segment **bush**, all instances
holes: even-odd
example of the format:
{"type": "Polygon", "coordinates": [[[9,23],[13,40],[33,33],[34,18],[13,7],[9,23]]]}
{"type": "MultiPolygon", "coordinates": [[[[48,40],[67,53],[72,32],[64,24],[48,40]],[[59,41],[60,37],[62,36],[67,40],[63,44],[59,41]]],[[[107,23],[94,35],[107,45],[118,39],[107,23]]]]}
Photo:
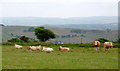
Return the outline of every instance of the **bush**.
{"type": "Polygon", "coordinates": [[[119,43],[120,43],[120,38],[116,41],[119,43]]]}
{"type": "Polygon", "coordinates": [[[25,42],[28,42],[29,38],[25,36],[22,36],[19,38],[25,42]]]}
{"type": "Polygon", "coordinates": [[[100,43],[108,42],[110,41],[104,38],[100,38],[95,40],[102,42],[100,43]]]}
{"type": "Polygon", "coordinates": [[[11,38],[13,39],[8,40],[8,42],[12,42],[13,43],[18,42],[23,43],[24,41],[20,39],[16,38],[11,38]]]}

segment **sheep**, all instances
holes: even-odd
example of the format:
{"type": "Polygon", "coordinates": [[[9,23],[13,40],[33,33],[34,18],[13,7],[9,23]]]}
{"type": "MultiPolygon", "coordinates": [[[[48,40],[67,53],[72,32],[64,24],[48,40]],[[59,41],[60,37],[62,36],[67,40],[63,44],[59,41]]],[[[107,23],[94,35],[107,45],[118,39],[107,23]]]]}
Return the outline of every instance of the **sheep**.
{"type": "Polygon", "coordinates": [[[39,50],[42,48],[40,44],[39,46],[36,46],[36,49],[39,50]]]}
{"type": "Polygon", "coordinates": [[[113,43],[111,42],[105,42],[104,44],[104,48],[103,48],[105,52],[105,48],[106,49],[110,50],[108,49],[113,48],[113,43]]]}
{"type": "Polygon", "coordinates": [[[19,45],[15,44],[14,47],[17,49],[22,49],[23,47],[19,45]]]}
{"type": "Polygon", "coordinates": [[[96,51],[99,50],[100,44],[100,42],[98,41],[94,41],[94,46],[96,51]]]}
{"type": "Polygon", "coordinates": [[[68,48],[64,47],[64,49],[61,45],[59,48],[59,51],[70,51],[70,48],[68,48]]]}
{"type": "Polygon", "coordinates": [[[44,46],[42,51],[49,52],[54,51],[53,48],[46,48],[44,46]]]}
{"type": "Polygon", "coordinates": [[[41,45],[39,46],[27,46],[27,51],[36,50],[40,50],[42,48],[41,45]]]}

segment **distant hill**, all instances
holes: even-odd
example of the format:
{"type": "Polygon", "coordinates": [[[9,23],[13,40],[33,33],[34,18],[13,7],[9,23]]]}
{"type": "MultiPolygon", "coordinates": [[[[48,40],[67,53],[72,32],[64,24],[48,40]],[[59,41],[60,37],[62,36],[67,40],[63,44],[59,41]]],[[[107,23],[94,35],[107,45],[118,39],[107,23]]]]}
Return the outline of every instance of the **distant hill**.
{"type": "MultiPolygon", "coordinates": [[[[85,43],[93,42],[95,39],[102,37],[106,38],[110,40],[116,40],[118,37],[118,31],[116,30],[112,30],[108,29],[104,30],[92,30],[80,29],[66,28],[50,27],[46,27],[46,28],[51,30],[56,34],[56,38],[48,41],[48,42],[52,42],[61,41],[65,43],[82,43],[80,42],[85,43]]],[[[34,28],[36,28],[36,26],[3,26],[2,29],[2,38],[3,42],[5,42],[10,39],[13,38],[18,38],[23,35],[27,36],[31,38],[36,39],[36,36],[34,34],[34,28]]]]}
{"type": "Polygon", "coordinates": [[[66,28],[70,28],[85,29],[92,29],[101,30],[105,29],[103,30],[108,29],[117,30],[118,28],[118,23],[117,21],[118,17],[116,16],[109,16],[111,17],[103,16],[99,16],[97,17],[81,17],[65,18],[49,18],[33,17],[6,17],[2,18],[2,22],[4,25],[13,26],[39,26],[54,27],[66,28]]]}

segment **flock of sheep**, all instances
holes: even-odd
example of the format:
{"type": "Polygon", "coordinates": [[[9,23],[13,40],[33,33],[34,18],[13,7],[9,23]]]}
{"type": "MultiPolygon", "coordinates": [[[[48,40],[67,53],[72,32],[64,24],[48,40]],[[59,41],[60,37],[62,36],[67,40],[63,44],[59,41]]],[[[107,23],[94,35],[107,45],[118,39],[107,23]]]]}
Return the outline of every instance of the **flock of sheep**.
{"type": "MultiPolygon", "coordinates": [[[[41,45],[39,46],[27,46],[27,51],[28,51],[41,50],[42,48],[42,51],[49,52],[54,51],[54,49],[53,48],[49,48],[43,47],[41,45]]],[[[60,46],[59,49],[59,51],[70,51],[70,48],[68,48],[60,46]]],[[[14,47],[17,49],[22,49],[23,47],[19,45],[15,44],[14,47]]]]}
{"type": "MultiPolygon", "coordinates": [[[[104,46],[103,48],[105,52],[105,49],[109,49],[108,50],[112,48],[113,48],[113,43],[111,42],[106,42],[105,41],[104,46]]],[[[100,42],[98,41],[94,41],[94,45],[96,52],[98,50],[100,46],[100,42]]]]}
{"type": "MultiPolygon", "coordinates": [[[[42,51],[49,52],[54,51],[54,49],[53,48],[49,48],[43,47],[41,45],[39,46],[27,46],[27,51],[37,50],[41,50],[42,48],[42,51]]],[[[113,43],[111,42],[105,42],[104,45],[104,52],[106,48],[107,49],[113,48],[113,43]]],[[[96,52],[98,50],[100,46],[100,42],[98,41],[94,41],[94,45],[96,52]]],[[[60,46],[59,49],[59,51],[70,51],[70,48],[60,46]]],[[[22,49],[23,47],[19,45],[16,44],[14,45],[16,49],[22,49]]]]}

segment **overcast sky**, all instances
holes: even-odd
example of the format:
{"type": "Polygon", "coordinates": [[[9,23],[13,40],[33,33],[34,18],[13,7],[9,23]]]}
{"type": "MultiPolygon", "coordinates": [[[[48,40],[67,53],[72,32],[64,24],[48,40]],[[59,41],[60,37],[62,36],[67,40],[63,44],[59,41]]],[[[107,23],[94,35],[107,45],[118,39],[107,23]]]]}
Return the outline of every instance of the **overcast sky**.
{"type": "Polygon", "coordinates": [[[98,16],[117,16],[118,14],[118,0],[0,0],[0,6],[2,9],[0,11],[2,15],[2,17],[56,17],[60,18],[77,17],[81,17],[98,16]]]}

